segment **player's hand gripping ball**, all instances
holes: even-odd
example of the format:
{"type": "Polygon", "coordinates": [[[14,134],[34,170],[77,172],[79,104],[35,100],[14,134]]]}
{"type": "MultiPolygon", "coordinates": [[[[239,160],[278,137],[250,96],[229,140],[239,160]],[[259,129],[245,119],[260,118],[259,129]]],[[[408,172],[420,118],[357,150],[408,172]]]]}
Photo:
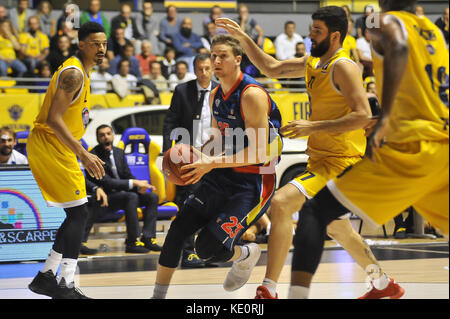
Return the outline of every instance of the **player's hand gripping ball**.
{"type": "Polygon", "coordinates": [[[181,171],[181,167],[185,165],[190,164],[198,160],[198,156],[194,152],[191,145],[183,144],[177,144],[165,152],[163,159],[162,166],[163,172],[167,179],[173,183],[182,186],[186,185],[187,180],[182,180],[182,175],[189,171],[181,171]]]}

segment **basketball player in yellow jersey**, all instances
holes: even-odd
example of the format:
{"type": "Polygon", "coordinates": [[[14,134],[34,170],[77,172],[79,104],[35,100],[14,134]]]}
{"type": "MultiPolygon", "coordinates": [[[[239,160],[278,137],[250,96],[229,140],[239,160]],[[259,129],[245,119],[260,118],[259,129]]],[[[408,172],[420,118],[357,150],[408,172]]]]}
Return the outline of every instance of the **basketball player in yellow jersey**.
{"type": "Polygon", "coordinates": [[[85,150],[78,141],[83,135],[89,119],[90,80],[90,70],[96,65],[101,63],[106,51],[107,39],[103,27],[96,23],[90,22],[83,25],[78,31],[79,43],[79,50],[76,55],[66,60],[54,74],[49,85],[42,107],[34,123],[34,127],[29,137],[27,147],[29,164],[38,185],[48,205],[64,208],[66,214],[66,218],[58,230],[53,246],[43,268],[28,286],[33,292],[46,295],[54,298],[71,299],[83,299],[88,298],[74,287],[74,277],[85,224],[88,215],[85,182],[84,176],[77,161],[77,155],[88,173],[100,180],[104,175],[103,162],[96,156],[85,150]],[[56,271],[61,264],[59,282],[56,279],[56,271]]]}
{"type": "MultiPolygon", "coordinates": [[[[449,148],[448,140],[449,102],[449,56],[443,35],[435,25],[425,17],[418,17],[414,14],[415,0],[385,0],[379,2],[383,12],[379,17],[379,28],[371,29],[377,85],[381,85],[381,116],[369,137],[368,156],[338,177],[332,180],[311,200],[304,205],[301,211],[302,219],[295,237],[290,293],[290,298],[307,298],[311,281],[319,263],[323,247],[323,234],[328,224],[349,210],[374,225],[382,225],[409,206],[414,206],[423,217],[448,236],[449,230],[449,148]]],[[[373,290],[372,296],[376,296],[378,292],[373,290]]]]}
{"type": "MultiPolygon", "coordinates": [[[[276,286],[292,242],[292,214],[301,209],[306,200],[313,197],[328,181],[344,171],[348,167],[360,161],[365,152],[366,140],[363,129],[370,121],[370,107],[363,87],[361,71],[341,47],[348,29],[348,21],[344,10],[339,7],[330,6],[319,9],[312,16],[313,22],[310,36],[312,41],[311,57],[279,61],[265,54],[230,19],[216,19],[217,25],[226,29],[241,41],[250,60],[265,74],[270,77],[305,77],[311,101],[312,114],[310,120],[295,120],[281,129],[285,137],[294,138],[309,136],[307,152],[309,158],[306,172],[277,191],[272,200],[270,209],[271,227],[268,245],[268,262],[264,282],[257,288],[256,299],[272,299],[277,297],[276,286]]],[[[359,265],[370,274],[373,268],[368,266],[375,264],[379,268],[378,262],[360,236],[353,228],[347,216],[330,224],[327,229],[329,235],[341,244],[359,265]]],[[[385,292],[384,296],[403,295],[403,288],[392,282],[384,273],[374,284],[385,292]]],[[[304,219],[300,214],[299,219],[304,219]]]]}

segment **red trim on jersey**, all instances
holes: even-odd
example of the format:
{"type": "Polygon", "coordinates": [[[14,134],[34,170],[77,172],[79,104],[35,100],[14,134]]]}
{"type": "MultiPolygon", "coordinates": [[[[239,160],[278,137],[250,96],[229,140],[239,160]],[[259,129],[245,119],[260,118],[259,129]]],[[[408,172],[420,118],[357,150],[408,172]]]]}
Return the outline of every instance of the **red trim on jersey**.
{"type": "Polygon", "coordinates": [[[256,87],[261,89],[267,96],[269,104],[268,112],[268,116],[270,116],[271,108],[271,101],[270,96],[266,90],[265,90],[260,86],[256,84],[248,84],[248,85],[244,87],[241,93],[240,98],[240,102],[239,100],[240,106],[240,111],[242,119],[245,121],[245,117],[242,110],[242,105],[241,100],[244,93],[249,87],[256,87]]]}
{"type": "Polygon", "coordinates": [[[227,94],[228,95],[224,96],[224,92],[222,88],[222,96],[225,102],[237,88],[240,84],[243,78],[244,74],[241,72],[240,71],[240,75],[237,81],[236,82],[227,94]]]}

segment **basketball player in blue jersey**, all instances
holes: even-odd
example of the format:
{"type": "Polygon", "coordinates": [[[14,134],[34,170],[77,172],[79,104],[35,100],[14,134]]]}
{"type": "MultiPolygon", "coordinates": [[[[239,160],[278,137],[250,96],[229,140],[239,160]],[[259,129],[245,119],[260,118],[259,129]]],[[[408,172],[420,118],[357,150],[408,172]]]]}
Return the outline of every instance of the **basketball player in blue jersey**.
{"type": "Polygon", "coordinates": [[[201,229],[195,243],[196,251],[200,258],[212,262],[220,262],[233,261],[233,265],[224,282],[224,290],[233,291],[243,286],[248,280],[253,269],[260,257],[260,247],[254,243],[243,246],[235,245],[241,235],[265,213],[274,192],[276,179],[274,167],[281,153],[282,141],[278,132],[281,124],[281,115],[275,103],[260,84],[240,71],[240,65],[243,53],[239,41],[227,35],[218,35],[212,40],[211,53],[214,71],[221,84],[211,92],[212,135],[209,142],[203,146],[202,151],[193,150],[199,157],[198,161],[183,167],[185,171],[183,178],[187,178],[188,183],[201,183],[197,191],[189,197],[169,229],[159,260],[153,298],[158,299],[165,298],[173,274],[178,264],[184,240],[201,229]],[[210,155],[209,149],[221,149],[225,140],[225,151],[218,155],[210,155]]]}

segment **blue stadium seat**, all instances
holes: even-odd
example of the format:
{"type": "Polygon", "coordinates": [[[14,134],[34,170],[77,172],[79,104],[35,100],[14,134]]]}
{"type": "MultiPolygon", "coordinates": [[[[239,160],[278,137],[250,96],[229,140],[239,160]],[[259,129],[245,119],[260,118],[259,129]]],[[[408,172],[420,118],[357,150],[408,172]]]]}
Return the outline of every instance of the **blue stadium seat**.
{"type": "Polygon", "coordinates": [[[14,148],[17,151],[23,154],[23,155],[27,156],[26,146],[28,137],[30,133],[29,131],[18,131],[17,133],[16,131],[17,139],[17,143],[14,148]]]}
{"type": "Polygon", "coordinates": [[[175,216],[178,211],[178,206],[171,202],[167,202],[166,188],[166,184],[164,176],[158,168],[156,164],[156,159],[160,153],[160,146],[151,140],[147,131],[142,128],[137,128],[129,128],[124,131],[121,140],[117,146],[125,151],[125,156],[131,172],[137,179],[150,181],[148,182],[156,187],[156,192],[159,197],[160,205],[158,208],[158,219],[169,219],[175,216]]]}

